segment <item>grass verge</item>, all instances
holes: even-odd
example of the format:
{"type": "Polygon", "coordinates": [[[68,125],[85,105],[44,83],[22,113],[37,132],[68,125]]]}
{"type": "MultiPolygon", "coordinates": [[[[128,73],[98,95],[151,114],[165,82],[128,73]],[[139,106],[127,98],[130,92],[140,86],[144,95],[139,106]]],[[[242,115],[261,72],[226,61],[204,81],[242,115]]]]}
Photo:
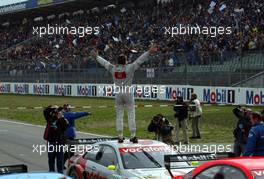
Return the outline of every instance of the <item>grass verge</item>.
{"type": "MultiPolygon", "coordinates": [[[[0,118],[21,121],[34,124],[44,125],[45,121],[42,113],[42,109],[33,109],[33,107],[47,106],[51,104],[63,105],[63,104],[68,103],[74,106],[91,106],[90,109],[77,108],[72,111],[87,111],[92,112],[92,116],[85,117],[77,120],[77,130],[91,133],[109,135],[115,135],[115,116],[114,99],[98,98],[73,97],[51,96],[14,95],[2,95],[0,97],[0,118]],[[106,108],[99,108],[99,106],[113,106],[106,108]],[[19,107],[25,107],[28,109],[16,109],[19,107]],[[6,107],[11,109],[2,109],[6,107]]],[[[232,113],[233,106],[204,106],[203,109],[204,113],[201,121],[200,122],[200,127],[202,138],[201,140],[196,140],[190,142],[194,143],[228,143],[233,142],[233,136],[232,132],[237,120],[232,113]]],[[[147,127],[152,117],[158,113],[162,113],[170,120],[172,124],[175,124],[174,112],[173,112],[172,107],[152,107],[148,108],[144,107],[140,107],[136,109],[137,135],[142,138],[153,138],[153,133],[147,132],[147,127]]],[[[136,100],[136,105],[174,104],[173,103],[162,101],[156,101],[136,100]]],[[[127,117],[124,121],[125,125],[125,136],[130,136],[127,128],[127,117]]],[[[252,107],[253,110],[258,111],[262,109],[261,107],[252,107]]],[[[189,121],[189,136],[191,133],[191,121],[189,121]]]]}

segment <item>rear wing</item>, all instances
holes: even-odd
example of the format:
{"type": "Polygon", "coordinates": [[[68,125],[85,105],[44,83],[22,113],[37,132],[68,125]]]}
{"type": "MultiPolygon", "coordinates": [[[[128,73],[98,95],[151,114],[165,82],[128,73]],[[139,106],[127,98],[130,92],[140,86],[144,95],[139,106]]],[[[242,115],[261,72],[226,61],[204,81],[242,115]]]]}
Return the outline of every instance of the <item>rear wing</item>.
{"type": "Polygon", "coordinates": [[[109,138],[105,137],[103,138],[83,138],[71,140],[67,140],[66,143],[69,145],[77,145],[88,144],[86,145],[90,144],[94,144],[100,142],[107,141],[111,141],[118,140],[118,138],[117,137],[113,138],[109,138]]]}
{"type": "Polygon", "coordinates": [[[2,175],[16,173],[26,173],[28,172],[28,168],[27,166],[23,164],[18,164],[20,165],[14,165],[0,166],[0,176],[2,175]]]}
{"type": "Polygon", "coordinates": [[[171,171],[171,169],[176,169],[178,168],[174,165],[171,164],[173,163],[182,162],[186,162],[190,164],[192,167],[196,167],[197,163],[200,161],[206,161],[222,159],[231,157],[235,157],[233,153],[223,152],[225,153],[194,153],[184,154],[166,155],[164,157],[164,161],[165,167],[169,172],[172,177],[173,177],[173,175],[171,171]]]}

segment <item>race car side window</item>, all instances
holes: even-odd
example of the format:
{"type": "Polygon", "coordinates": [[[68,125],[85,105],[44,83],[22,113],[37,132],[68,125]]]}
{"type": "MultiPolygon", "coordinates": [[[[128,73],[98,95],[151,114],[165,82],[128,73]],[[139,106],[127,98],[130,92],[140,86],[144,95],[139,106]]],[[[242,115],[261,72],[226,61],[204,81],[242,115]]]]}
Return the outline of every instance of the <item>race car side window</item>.
{"type": "Polygon", "coordinates": [[[195,175],[194,179],[247,179],[247,178],[243,172],[239,169],[232,166],[226,165],[218,165],[206,169],[201,172],[196,176],[195,175]]]}
{"type": "Polygon", "coordinates": [[[85,155],[84,154],[84,159],[85,159],[96,162],[96,157],[99,151],[102,151],[102,146],[97,146],[97,147],[93,149],[95,150],[91,150],[87,151],[85,155]]]}
{"type": "Polygon", "coordinates": [[[117,166],[117,157],[115,152],[113,148],[109,146],[105,146],[107,145],[103,146],[103,150],[98,152],[103,152],[99,155],[102,155],[98,158],[95,159],[97,159],[96,161],[97,163],[106,167],[110,166],[108,165],[113,165],[117,166]]]}

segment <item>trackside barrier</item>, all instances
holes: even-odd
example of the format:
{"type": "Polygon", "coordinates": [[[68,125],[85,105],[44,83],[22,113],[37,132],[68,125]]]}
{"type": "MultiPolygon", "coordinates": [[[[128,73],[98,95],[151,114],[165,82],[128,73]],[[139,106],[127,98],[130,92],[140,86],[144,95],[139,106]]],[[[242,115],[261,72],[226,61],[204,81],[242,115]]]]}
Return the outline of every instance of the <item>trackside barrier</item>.
{"type": "Polygon", "coordinates": [[[192,93],[196,93],[200,101],[204,103],[215,104],[243,105],[264,105],[264,88],[251,88],[229,87],[196,86],[186,85],[145,85],[138,84],[128,88],[121,89],[113,84],[82,84],[50,83],[18,83],[0,82],[0,94],[19,94],[23,95],[27,94],[34,95],[77,96],[82,97],[102,97],[113,98],[119,92],[123,90],[127,90],[133,93],[136,99],[174,101],[178,96],[182,96],[185,101],[189,101],[192,93]]]}

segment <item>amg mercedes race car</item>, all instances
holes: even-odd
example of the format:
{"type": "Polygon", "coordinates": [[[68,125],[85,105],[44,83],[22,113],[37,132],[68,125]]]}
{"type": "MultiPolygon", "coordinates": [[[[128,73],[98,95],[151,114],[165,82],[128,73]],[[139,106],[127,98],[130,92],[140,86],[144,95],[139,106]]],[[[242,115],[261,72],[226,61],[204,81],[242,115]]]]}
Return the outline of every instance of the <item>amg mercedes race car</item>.
{"type": "Polygon", "coordinates": [[[187,162],[196,160],[196,162],[201,161],[208,161],[203,163],[193,170],[191,171],[183,177],[172,176],[172,179],[264,179],[264,157],[246,157],[226,158],[222,156],[218,157],[218,154],[189,154],[186,156],[175,155],[173,156],[165,156],[166,169],[167,168],[169,172],[173,167],[170,167],[171,163],[176,162],[174,163],[185,161],[187,162]]]}
{"type": "MultiPolygon", "coordinates": [[[[116,139],[113,140],[109,139],[99,142],[95,141],[90,143],[94,139],[75,139],[77,145],[84,144],[92,144],[91,150],[87,151],[82,155],[79,154],[72,156],[68,162],[67,170],[66,174],[76,179],[146,179],[171,179],[171,175],[166,169],[164,165],[164,155],[169,154],[178,154],[170,146],[164,143],[158,141],[150,140],[139,140],[138,144],[132,144],[129,140],[125,140],[124,143],[118,143],[116,139]]],[[[194,166],[192,166],[186,162],[178,162],[176,167],[171,171],[174,176],[183,176],[192,170],[194,166]]]]}

